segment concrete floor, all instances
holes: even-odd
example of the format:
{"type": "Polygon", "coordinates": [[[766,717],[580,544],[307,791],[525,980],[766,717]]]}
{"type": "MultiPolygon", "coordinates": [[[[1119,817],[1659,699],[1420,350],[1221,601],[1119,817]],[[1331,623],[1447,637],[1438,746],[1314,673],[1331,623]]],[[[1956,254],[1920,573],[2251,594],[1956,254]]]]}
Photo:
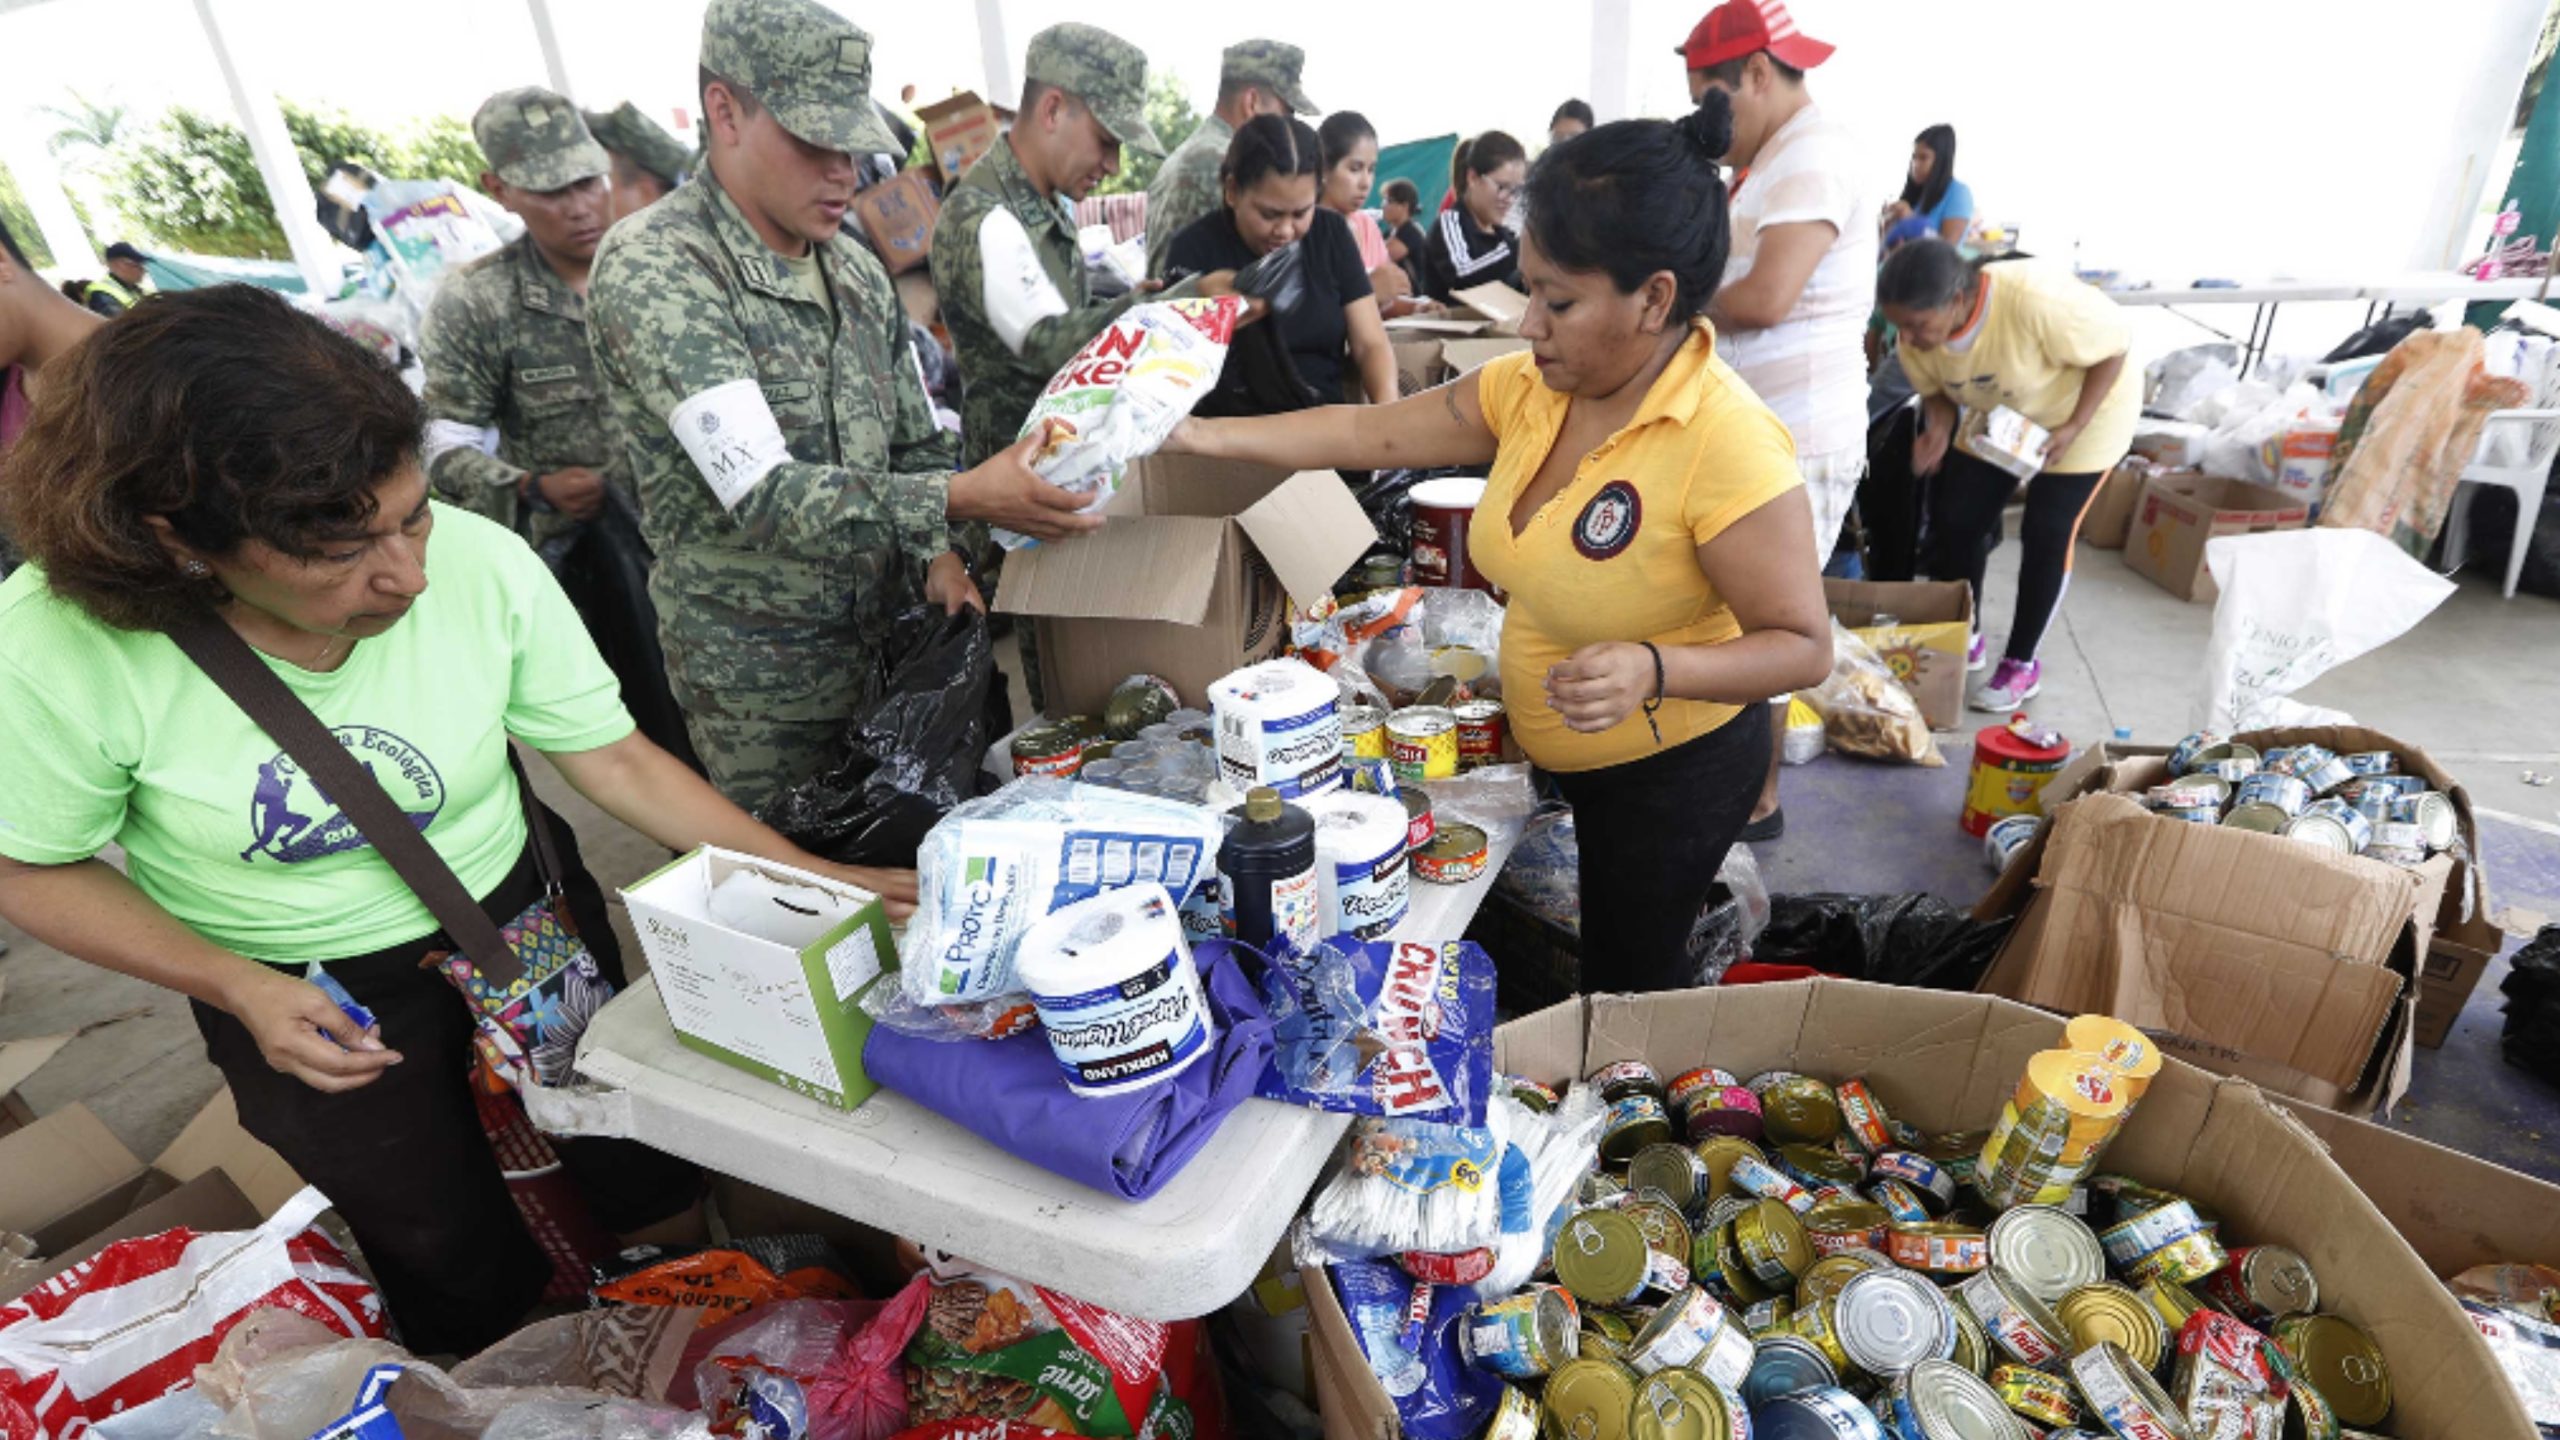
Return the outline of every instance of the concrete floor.
{"type": "MultiPolygon", "coordinates": [[[[2560,772],[2560,666],[2560,602],[2526,596],[2502,602],[2493,585],[2467,575],[2459,592],[2408,637],[2313,684],[2301,698],[2347,710],[2362,723],[2417,742],[2460,777],[2496,831],[2490,872],[2501,922],[2518,936],[2560,911],[2560,789],[2527,785],[2525,771],[2560,772]]],[[[0,961],[0,1039],[83,1032],[19,1092],[38,1113],[83,1101],[139,1156],[155,1155],[219,1086],[184,1005],[169,994],[64,957],[0,924],[12,951],[0,961]]],[[[2211,607],[2183,603],[2124,567],[2118,554],[2083,548],[2063,616],[2047,642],[2045,692],[2029,710],[2077,742],[2104,739],[2121,726],[2143,741],[2171,741],[2189,728],[2211,607]]],[[[1800,824],[1762,855],[1774,889],[1928,888],[1968,902],[1989,879],[1972,841],[1955,827],[1956,789],[1936,798],[1970,760],[1961,737],[1945,734],[1950,769],[1894,788],[1917,817],[1906,826],[1868,809],[1864,823],[1800,824]]],[[[2560,1133],[2560,1095],[2495,1058],[2498,967],[2483,984],[2445,1051],[2421,1052],[2418,1087],[2401,1119],[2439,1140],[2560,1178],[2546,1135],[2560,1133]]],[[[539,788],[576,826],[589,862],[609,891],[662,863],[665,853],[566,792],[546,766],[533,766],[539,788]]],[[[1853,800],[1870,782],[1860,767],[1829,761],[1789,774],[1789,792],[1838,787],[1853,800]]],[[[1995,642],[2006,630],[2017,552],[2012,543],[1995,555],[1985,614],[1995,642]]],[[[1803,804],[1804,821],[1833,807],[1803,804]]],[[[1833,812],[1859,818],[1858,802],[1833,812]]]]}

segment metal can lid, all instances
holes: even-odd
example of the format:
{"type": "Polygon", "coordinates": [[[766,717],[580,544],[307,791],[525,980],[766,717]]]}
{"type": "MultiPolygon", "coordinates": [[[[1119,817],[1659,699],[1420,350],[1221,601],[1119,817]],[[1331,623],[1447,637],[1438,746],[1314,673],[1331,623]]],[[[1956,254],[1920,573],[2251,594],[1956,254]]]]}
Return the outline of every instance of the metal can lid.
{"type": "Polygon", "coordinates": [[[2147,1434],[2167,1437],[2171,1440],[2196,1440],[2182,1413],[2147,1370],[2137,1366],[2122,1348],[2103,1342],[2073,1357],[2067,1369],[2092,1412],[2108,1416],[2110,1425],[2123,1434],[2130,1428],[2112,1412],[2135,1410],[2146,1412],[2135,1418],[2147,1434]]]}
{"type": "Polygon", "coordinates": [[[1390,712],[1386,724],[1391,733],[1426,738],[1453,731],[1456,725],[1456,716],[1448,707],[1435,705],[1418,705],[1390,712]]]}
{"type": "Polygon", "coordinates": [[[1649,1246],[1635,1219],[1616,1210],[1585,1209],[1569,1217],[1557,1236],[1553,1262],[1558,1280],[1583,1303],[1604,1308],[1624,1304],[1643,1289],[1649,1265],[1649,1246]]]}
{"type": "Polygon", "coordinates": [[[1728,1440],[1748,1432],[1737,1425],[1725,1392],[1708,1377],[1693,1371],[1672,1368],[1647,1377],[1637,1385],[1629,1417],[1629,1440],[1728,1440]]]}
{"type": "Polygon", "coordinates": [[[1626,1367],[1608,1359],[1581,1357],[1557,1369],[1548,1379],[1542,1393],[1546,1434],[1550,1440],[1625,1440],[1630,1409],[1635,1395],[1635,1377],[1626,1367]]]}
{"type": "Polygon", "coordinates": [[[1476,698],[1461,702],[1452,707],[1455,717],[1462,722],[1477,722],[1502,716],[1505,712],[1502,702],[1488,698],[1476,698]]]}
{"type": "Polygon", "coordinates": [[[1647,1147],[1636,1153],[1629,1164],[1626,1180],[1629,1189],[1640,1194],[1650,1192],[1686,1212],[1701,1198],[1708,1177],[1705,1163],[1688,1147],[1667,1142],[1647,1147]]]}
{"type": "Polygon", "coordinates": [[[2040,1301],[2048,1303],[2105,1278],[2105,1256],[2094,1233],[2079,1219],[2053,1206],[2027,1205],[2013,1208],[1995,1219],[1989,1229],[1992,1266],[2040,1301]]]}
{"type": "Polygon", "coordinates": [[[2347,826],[2334,816],[2306,812],[2288,822],[2280,833],[2286,838],[2344,854],[2354,854],[2358,848],[2354,836],[2347,826]]]}
{"type": "Polygon", "coordinates": [[[2239,1256],[2238,1277],[2248,1298],[2267,1314],[2277,1317],[2312,1313],[2318,1310],[2318,1285],[2308,1262],[2297,1252],[2281,1245],[2254,1245],[2239,1256]]]}
{"type": "Polygon", "coordinates": [[[1747,1214],[1737,1217],[1735,1224],[1738,1232],[1747,1224],[1755,1226],[1761,1234],[1766,1253],[1785,1271],[1790,1283],[1810,1267],[1814,1258],[1799,1215],[1784,1202],[1762,1198],[1747,1214]]]}
{"type": "Polygon", "coordinates": [[[1915,1365],[1897,1387],[1928,1440],[2025,1440],[2025,1429],[1995,1389],[1972,1372],[1947,1360],[1927,1360],[1915,1365]]]}
{"type": "Polygon", "coordinates": [[[2257,833],[2280,834],[2290,818],[2282,808],[2274,804],[2259,801],[2236,805],[2222,820],[2222,826],[2257,833]]]}
{"type": "Polygon", "coordinates": [[[1864,1179],[1864,1167],[1842,1155],[1828,1145],[1792,1143],[1777,1146],[1778,1157],[1783,1165],[1798,1173],[1799,1178],[1809,1177],[1814,1181],[1853,1185],[1864,1179]]]}
{"type": "MultiPolygon", "coordinates": [[[[1679,1260],[1684,1267],[1689,1261],[1694,1237],[1680,1206],[1662,1200],[1640,1198],[1621,1206],[1622,1212],[1634,1220],[1650,1249],[1679,1260]]],[[[1635,1182],[1631,1173],[1630,1184],[1634,1188],[1635,1182]]]]}
{"type": "Polygon", "coordinates": [[[1854,1199],[1832,1200],[1818,1204],[1804,1215],[1802,1223],[1808,1231],[1828,1235],[1851,1235],[1880,1230],[1890,1225],[1891,1217],[1883,1206],[1867,1201],[1854,1199]]]}
{"type": "Polygon", "coordinates": [[[1949,1306],[1955,1322],[1956,1338],[1951,1360],[1977,1376],[1986,1375],[1995,1363],[1994,1347],[1980,1321],[1965,1306],[1949,1306]]]}
{"type": "Polygon", "coordinates": [[[2073,1353],[2104,1343],[2114,1343],[2145,1369],[2155,1369],[2167,1355],[2169,1343],[2168,1327],[2152,1303],[2118,1283],[2103,1281],[2078,1288],[2060,1300],[2055,1313],[2066,1329],[2073,1353]]]}
{"type": "Polygon", "coordinates": [[[1811,1077],[1793,1074],[1760,1093],[1764,1122],[1773,1138],[1786,1142],[1824,1143],[1841,1133],[1843,1121],[1835,1095],[1827,1084],[1811,1077]]]}
{"type": "Polygon", "coordinates": [[[1437,827],[1432,840],[1419,852],[1425,859],[1446,864],[1471,860],[1482,863],[1487,855],[1489,840],[1485,831],[1476,826],[1462,822],[1451,822],[1437,827]]]}
{"type": "Polygon", "coordinates": [[[1819,1347],[1797,1335],[1775,1335],[1758,1342],[1751,1368],[1741,1390],[1745,1402],[1754,1409],[1776,1398],[1814,1389],[1838,1386],[1839,1378],[1835,1368],[1819,1347]]]}
{"type": "Polygon", "coordinates": [[[1857,1367],[1877,1376],[1902,1375],[1923,1359],[1945,1359],[1955,1347],[1955,1320],[1943,1295],[1925,1279],[1904,1271],[1871,1271],[1846,1282],[1836,1300],[1835,1324],[1843,1349],[1857,1367]]]}
{"type": "Polygon", "coordinates": [[[2392,1408],[2392,1388],[2382,1350],[2360,1327],[2338,1315],[2317,1314],[2291,1317],[2276,1323],[2273,1338],[2293,1356],[2345,1426],[2368,1427],[2383,1423],[2392,1408]]]}
{"type": "Polygon", "coordinates": [[[1766,1159],[1749,1139],[1737,1134],[1716,1134],[1697,1141],[1692,1148],[1707,1167],[1710,1179],[1709,1199],[1722,1199],[1734,1192],[1730,1176],[1735,1162],[1746,1155],[1756,1159],[1766,1159]]]}

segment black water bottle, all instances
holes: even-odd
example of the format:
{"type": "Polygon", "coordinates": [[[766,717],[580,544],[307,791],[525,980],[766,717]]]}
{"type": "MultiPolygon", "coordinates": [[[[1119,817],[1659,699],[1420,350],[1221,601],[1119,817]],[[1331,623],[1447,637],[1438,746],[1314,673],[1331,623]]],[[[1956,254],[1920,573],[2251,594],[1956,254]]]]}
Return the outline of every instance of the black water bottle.
{"type": "Polygon", "coordinates": [[[1276,788],[1256,787],[1248,792],[1245,804],[1230,812],[1242,818],[1228,833],[1217,855],[1222,885],[1222,924],[1225,935],[1275,958],[1312,952],[1319,935],[1321,906],[1315,867],[1314,822],[1307,812],[1284,803],[1276,788]]]}

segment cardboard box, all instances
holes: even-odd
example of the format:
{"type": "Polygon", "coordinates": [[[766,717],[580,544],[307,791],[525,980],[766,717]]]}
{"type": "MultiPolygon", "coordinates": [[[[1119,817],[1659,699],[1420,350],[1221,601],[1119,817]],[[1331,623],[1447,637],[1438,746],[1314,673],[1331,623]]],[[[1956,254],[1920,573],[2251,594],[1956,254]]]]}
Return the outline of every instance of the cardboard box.
{"type": "Polygon", "coordinates": [[[1448,340],[1441,346],[1443,359],[1452,378],[1465,374],[1499,357],[1529,349],[1530,343],[1515,336],[1497,334],[1480,337],[1448,340]]]}
{"type": "Polygon", "coordinates": [[[2082,522],[2078,539],[2098,549],[2122,550],[2126,545],[2136,504],[2147,481],[2159,471],[2159,467],[2137,456],[2130,456],[2106,475],[2082,522]]]}
{"type": "Polygon", "coordinates": [[[991,149],[999,137],[1001,127],[997,109],[972,92],[962,91],[946,99],[919,108],[916,113],[925,128],[930,153],[946,186],[958,183],[970,164],[991,149]]]}
{"type": "Polygon", "coordinates": [[[1443,341],[1436,336],[1422,335],[1410,338],[1391,331],[1391,350],[1397,370],[1399,395],[1410,396],[1432,388],[1449,378],[1443,357],[1443,341]]]}
{"type": "Polygon", "coordinates": [[[856,193],[850,205],[868,239],[892,276],[924,266],[928,261],[933,228],[940,204],[932,180],[922,170],[908,169],[856,193]]]}
{"type": "Polygon", "coordinates": [[[1823,586],[1830,613],[1874,649],[1914,697],[1932,729],[1956,729],[1964,719],[1965,664],[1972,628],[1973,608],[1970,587],[1963,581],[1878,582],[1825,578],[1823,586]],[[1891,615],[1897,623],[1883,627],[1873,623],[1878,615],[1891,615]]]}
{"type": "Polygon", "coordinates": [[[2439,1277],[2449,1278],[2470,1267],[2524,1261],[2560,1266],[2560,1187],[2401,1132],[2311,1106],[2297,1106],[2283,1112],[2320,1139],[2332,1159],[2396,1229],[2425,1265],[2439,1277]]]}
{"type": "MultiPolygon", "coordinates": [[[[2160,818],[2129,798],[2169,779],[2164,749],[2093,746],[2047,785],[2045,824],[1976,908],[1978,918],[2019,917],[1979,989],[2056,1010],[2109,1012],[2150,1032],[2174,1056],[2314,1103],[2354,1111],[2386,1110],[2406,1088],[2417,1008],[2414,974],[2439,935],[2456,944],[2494,950],[2499,932],[2486,918],[2485,877],[2448,853],[2412,870],[2256,834],[2160,818]]],[[[2235,738],[2262,750],[2308,743],[2346,752],[2386,750],[2453,800],[2467,853],[2479,853],[2468,794],[2422,750],[2359,726],[2251,731],[2235,738]]]]}
{"type": "MultiPolygon", "coordinates": [[[[2322,1308],[2365,1326],[2384,1351],[2397,1399],[2391,1427],[2395,1434],[2533,1436],[2532,1426],[2489,1352],[2449,1293],[2309,1130],[2252,1086],[2171,1061],[2105,1156],[2105,1167],[2195,1198],[2215,1208],[2229,1237],[2282,1243],[2302,1253],[2320,1280],[2322,1308]]],[[[1499,1068],[1550,1082],[1578,1079],[1600,1064],[1631,1057],[1679,1070],[1708,1062],[1744,1074],[1783,1068],[1835,1079],[1863,1074],[1891,1113],[1935,1134],[1987,1125],[2033,1052],[2061,1043],[2061,1018],[1994,998],[1818,980],[1640,996],[1595,996],[1514,1021],[1496,1032],[1499,1068]]],[[[1312,1322],[1315,1382],[1327,1440],[1391,1440],[1400,1433],[1392,1404],[1368,1369],[1333,1291],[1320,1270],[1303,1273],[1312,1322]]],[[[2420,1172],[2401,1179],[2415,1206],[2450,1183],[2420,1172]]],[[[2556,1224],[2547,1204],[2538,1219],[2504,1219],[2502,1237],[2556,1224]]]]}
{"type": "Polygon", "coordinates": [[[2275,489],[2236,480],[2181,472],[2150,479],[2138,499],[2124,550],[2126,565],[2183,599],[2209,603],[2218,597],[2218,588],[2205,564],[2205,543],[2215,537],[2304,528],[2310,519],[2308,505],[2275,489]]]}
{"type": "Polygon", "coordinates": [[[1187,456],[1157,455],[1133,465],[1109,508],[1111,523],[1089,534],[1008,554],[994,603],[1000,612],[1035,618],[1047,701],[1056,714],[1100,714],[1112,688],[1131,674],[1150,673],[1168,680],[1187,703],[1203,705],[1208,685],[1236,669],[1278,655],[1286,642],[1288,596],[1322,596],[1377,540],[1374,526],[1340,478],[1329,470],[1292,475],[1268,468],[1187,456]]]}
{"type": "Polygon", "coordinates": [[[303,1186],[279,1156],[241,1129],[229,1090],[218,1093],[149,1166],[129,1152],[83,1104],[68,1105],[0,1138],[0,1233],[27,1236],[40,1263],[0,1264],[0,1303],[117,1241],[183,1225],[202,1230],[251,1229],[303,1186]]]}
{"type": "Polygon", "coordinates": [[[1455,306],[1482,316],[1495,334],[1515,335],[1528,307],[1527,297],[1520,291],[1504,283],[1497,281],[1452,292],[1455,306]]]}
{"type": "Polygon", "coordinates": [[[27,1103],[17,1092],[19,1087],[75,1037],[69,1033],[0,1043],[0,1135],[5,1135],[33,1122],[36,1117],[27,1103]]]}
{"type": "Polygon", "coordinates": [[[2482,949],[2439,935],[2431,945],[2419,973],[2414,1035],[2416,1045],[2440,1049],[2496,952],[2482,949]]]}
{"type": "Polygon", "coordinates": [[[862,1051],[872,1023],[859,998],[896,966],[897,954],[884,907],[876,896],[839,881],[707,845],[671,862],[622,891],[671,1023],[685,1046],[838,1109],[855,1109],[877,1089],[863,1068],[862,1051]],[[800,950],[732,930],[708,916],[712,887],[742,869],[829,892],[854,903],[857,912],[800,950]]]}

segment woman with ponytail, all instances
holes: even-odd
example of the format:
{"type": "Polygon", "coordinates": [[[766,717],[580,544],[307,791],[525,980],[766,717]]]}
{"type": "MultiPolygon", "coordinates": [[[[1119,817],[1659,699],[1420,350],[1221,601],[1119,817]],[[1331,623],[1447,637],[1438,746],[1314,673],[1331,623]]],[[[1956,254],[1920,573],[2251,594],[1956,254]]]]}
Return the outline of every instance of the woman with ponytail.
{"type": "Polygon", "coordinates": [[[1521,280],[1516,231],[1507,220],[1520,195],[1528,163],[1522,143],[1505,132],[1490,131],[1460,144],[1453,158],[1453,200],[1428,229],[1423,265],[1425,290],[1432,298],[1448,303],[1459,290],[1497,282],[1519,287],[1521,280]]]}
{"type": "Polygon", "coordinates": [[[1730,250],[1725,179],[1717,160],[1732,144],[1729,100],[1712,94],[1698,113],[1677,122],[1615,121],[1550,148],[1528,174],[1520,262],[1530,304],[1519,330],[1531,347],[1391,407],[1325,407],[1281,419],[1186,420],[1170,448],[1294,469],[1471,466],[1490,472],[1467,542],[1470,563],[1510,595],[1499,666],[1514,736],[1575,807],[1580,856],[1582,988],[1590,992],[1671,989],[1700,979],[1688,942],[1723,856],[1756,800],[1770,755],[1768,698],[1818,683],[1830,673],[1829,620],[1811,551],[1813,522],[1786,428],[1719,357],[1707,315],[1730,250]]]}
{"type": "Polygon", "coordinates": [[[1882,217],[1883,243],[1888,250],[1914,239],[1935,235],[1951,244],[1961,244],[1976,211],[1971,189],[1955,175],[1956,135],[1951,124],[1931,124],[1916,136],[1905,183],[1899,198],[1886,207],[1882,217]]]}

